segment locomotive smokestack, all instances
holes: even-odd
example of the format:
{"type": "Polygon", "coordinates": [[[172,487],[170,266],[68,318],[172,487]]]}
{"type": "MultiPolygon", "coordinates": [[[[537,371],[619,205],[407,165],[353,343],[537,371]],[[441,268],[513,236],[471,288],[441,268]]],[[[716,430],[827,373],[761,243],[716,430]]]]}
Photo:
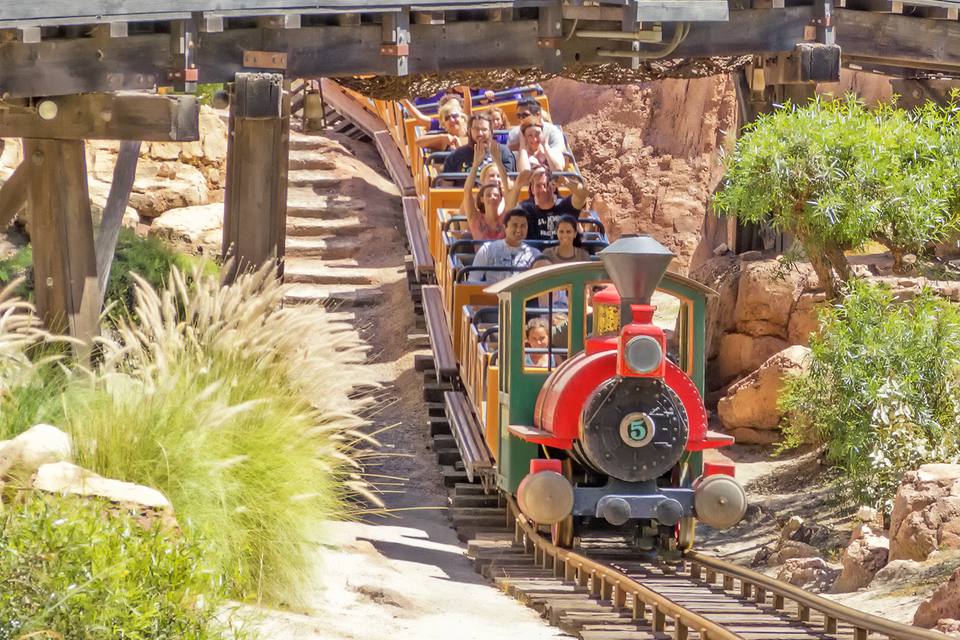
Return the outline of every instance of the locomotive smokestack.
{"type": "Polygon", "coordinates": [[[635,236],[625,235],[599,253],[608,273],[618,290],[621,297],[621,310],[627,310],[627,314],[621,313],[621,322],[630,322],[629,305],[634,304],[649,305],[654,292],[675,255],[650,236],[635,236]]]}

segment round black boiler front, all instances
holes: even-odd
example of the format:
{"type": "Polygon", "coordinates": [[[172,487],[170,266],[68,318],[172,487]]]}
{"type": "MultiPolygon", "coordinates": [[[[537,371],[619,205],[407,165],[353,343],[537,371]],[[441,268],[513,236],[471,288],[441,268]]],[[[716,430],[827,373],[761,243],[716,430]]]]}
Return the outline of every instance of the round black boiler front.
{"type": "Polygon", "coordinates": [[[600,386],[587,402],[581,421],[580,440],[575,447],[579,456],[594,470],[624,481],[633,482],[655,479],[667,472],[681,459],[687,441],[688,431],[685,413],[676,395],[662,380],[655,378],[612,378],[600,386]]]}

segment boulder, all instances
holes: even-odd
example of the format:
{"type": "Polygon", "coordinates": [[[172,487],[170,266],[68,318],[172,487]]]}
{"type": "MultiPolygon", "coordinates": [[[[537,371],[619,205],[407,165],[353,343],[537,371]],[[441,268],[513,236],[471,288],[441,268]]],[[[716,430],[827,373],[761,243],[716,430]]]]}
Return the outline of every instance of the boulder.
{"type": "Polygon", "coordinates": [[[71,439],[67,434],[55,427],[45,424],[38,424],[10,440],[0,442],[0,476],[12,476],[29,477],[43,465],[71,459],[72,450],[71,439]]]}
{"type": "Polygon", "coordinates": [[[823,559],[818,557],[788,559],[777,575],[777,579],[810,591],[821,592],[830,587],[840,573],[840,568],[827,562],[823,559]]]}
{"type": "Polygon", "coordinates": [[[113,479],[109,479],[67,462],[59,462],[41,466],[34,477],[32,486],[34,490],[53,494],[83,498],[98,498],[108,502],[107,513],[124,513],[134,516],[142,527],[149,529],[158,525],[166,531],[179,531],[171,503],[161,492],[153,488],[113,479]]]}
{"type": "Polygon", "coordinates": [[[52,493],[100,497],[116,503],[130,503],[156,509],[172,508],[171,503],[162,493],[155,489],[132,483],[106,478],[67,462],[58,462],[42,465],[37,471],[32,486],[36,490],[52,493]]]}
{"type": "Polygon", "coordinates": [[[890,585],[896,585],[900,586],[918,581],[925,572],[925,567],[922,563],[910,560],[893,560],[876,573],[870,585],[874,587],[890,585]]]}
{"type": "Polygon", "coordinates": [[[207,204],[209,200],[209,191],[206,178],[200,170],[190,165],[181,164],[177,166],[174,179],[169,177],[169,171],[164,169],[165,164],[142,160],[138,166],[137,176],[129,201],[131,206],[142,216],[153,218],[171,209],[207,204]]]}
{"type": "Polygon", "coordinates": [[[717,408],[719,418],[727,430],[746,428],[757,430],[777,429],[783,414],[778,405],[786,377],[802,374],[808,367],[810,349],[796,344],[770,357],[755,371],[729,388],[726,396],[719,401],[717,408]]]}
{"type": "MultiPolygon", "coordinates": [[[[937,625],[932,629],[944,634],[948,637],[958,639],[960,639],[960,620],[949,618],[945,618],[938,621],[937,625]]],[[[958,615],[960,615],[960,611],[957,611],[958,615]]]]}
{"type": "Polygon", "coordinates": [[[150,228],[150,233],[174,242],[188,245],[190,249],[207,254],[217,254],[221,249],[224,205],[221,203],[203,205],[182,208],[168,211],[154,219],[150,228]]]}
{"type": "Polygon", "coordinates": [[[774,336],[767,336],[755,337],[740,333],[729,333],[721,337],[716,364],[716,375],[720,384],[724,384],[735,378],[756,371],[767,359],[790,346],[785,340],[774,336]]]}
{"type": "Polygon", "coordinates": [[[790,315],[787,328],[787,338],[790,343],[805,346],[809,345],[809,336],[818,329],[818,311],[826,299],[826,294],[822,292],[807,292],[799,296],[790,315]]]}
{"type": "Polygon", "coordinates": [[[788,335],[788,324],[794,303],[803,291],[809,268],[786,268],[777,260],[760,260],[741,263],[735,312],[736,318],[736,332],[752,336],[775,336],[785,340],[788,335]]]}
{"type": "Polygon", "coordinates": [[[853,541],[844,551],[841,557],[842,571],[831,590],[834,593],[843,593],[857,590],[870,584],[879,570],[886,565],[889,553],[889,540],[884,536],[880,536],[869,533],[853,541]]]}
{"type": "Polygon", "coordinates": [[[960,549],[960,464],[929,464],[921,466],[918,470],[906,473],[896,495],[891,515],[890,538],[890,560],[906,559],[924,561],[935,549],[960,549]]]}
{"type": "Polygon", "coordinates": [[[705,262],[690,272],[689,277],[712,288],[719,294],[708,299],[706,337],[707,359],[714,359],[719,352],[721,338],[735,327],[736,321],[735,308],[736,304],[740,263],[734,255],[726,255],[722,254],[705,262]]]}
{"type": "Polygon", "coordinates": [[[960,569],[957,569],[946,583],[937,588],[928,599],[921,603],[914,616],[913,625],[928,628],[935,627],[942,619],[955,619],[960,613],[960,569]]]}
{"type": "Polygon", "coordinates": [[[779,541],[781,545],[788,540],[792,539],[794,535],[800,530],[804,522],[800,516],[794,515],[789,518],[780,532],[779,541]]]}
{"type": "Polygon", "coordinates": [[[771,554],[767,560],[767,565],[771,567],[778,566],[785,563],[789,560],[804,558],[813,558],[820,557],[820,553],[818,549],[806,543],[789,539],[784,541],[779,545],[779,549],[771,554]]]}

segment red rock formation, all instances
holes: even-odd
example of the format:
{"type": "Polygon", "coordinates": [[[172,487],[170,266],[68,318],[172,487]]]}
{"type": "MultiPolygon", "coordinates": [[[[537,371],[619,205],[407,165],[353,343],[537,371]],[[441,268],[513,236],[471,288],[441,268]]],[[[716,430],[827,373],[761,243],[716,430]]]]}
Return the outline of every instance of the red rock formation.
{"type": "Polygon", "coordinates": [[[707,216],[709,197],[723,175],[719,156],[729,133],[737,130],[737,114],[734,84],[728,76],[686,80],[668,80],[637,85],[598,87],[560,78],[545,84],[555,122],[562,125],[593,195],[592,207],[600,214],[613,238],[623,233],[648,232],[678,255],[678,269],[683,272],[711,257],[714,246],[725,240],[725,231],[714,216],[707,216]]]}
{"type": "Polygon", "coordinates": [[[914,625],[929,628],[936,626],[943,620],[948,630],[952,626],[946,620],[955,619],[960,615],[960,569],[954,572],[949,581],[940,586],[928,599],[922,602],[915,614],[914,625]]]}
{"type": "Polygon", "coordinates": [[[935,549],[960,549],[960,465],[950,464],[928,464],[906,474],[896,496],[891,516],[890,539],[890,560],[905,559],[923,561],[935,549]]]}

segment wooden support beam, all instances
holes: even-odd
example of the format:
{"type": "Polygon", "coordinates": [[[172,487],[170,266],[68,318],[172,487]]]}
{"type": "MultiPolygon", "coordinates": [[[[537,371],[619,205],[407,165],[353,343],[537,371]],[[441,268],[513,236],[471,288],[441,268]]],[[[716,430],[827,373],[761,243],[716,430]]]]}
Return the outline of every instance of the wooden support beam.
{"type": "Polygon", "coordinates": [[[103,305],[106,289],[124,215],[135,178],[141,144],[141,141],[121,141],[109,194],[103,212],[99,230],[95,242],[95,249],[98,289],[97,308],[101,309],[103,305]]]}
{"type": "Polygon", "coordinates": [[[170,50],[172,62],[172,68],[169,72],[167,80],[178,91],[191,93],[196,91],[199,78],[199,72],[196,63],[197,25],[193,19],[175,20],[171,23],[170,42],[170,50]]]}
{"type": "Polygon", "coordinates": [[[844,62],[869,63],[880,65],[946,71],[956,73],[960,70],[960,23],[945,21],[924,20],[902,15],[873,13],[844,9],[834,11],[837,40],[842,49],[844,62]]]}
{"type": "Polygon", "coordinates": [[[563,66],[563,61],[561,49],[562,32],[562,8],[558,5],[540,7],[539,11],[537,44],[543,51],[543,68],[548,71],[559,72],[563,66]]]}
{"type": "Polygon", "coordinates": [[[56,105],[55,115],[49,120],[44,119],[37,108],[13,108],[0,111],[0,137],[27,137],[70,140],[99,139],[138,139],[158,141],[191,141],[199,139],[199,104],[195,96],[176,96],[133,94],[88,94],[43,99],[56,105]]]}
{"type": "Polygon", "coordinates": [[[891,83],[891,88],[899,97],[897,105],[908,110],[922,105],[929,101],[943,105],[947,104],[953,91],[960,90],[960,80],[936,79],[893,79],[891,83]]]}
{"type": "Polygon", "coordinates": [[[413,13],[413,21],[415,24],[426,25],[441,25],[445,24],[445,11],[441,10],[435,11],[417,11],[413,13]]]}
{"type": "Polygon", "coordinates": [[[385,69],[388,74],[401,76],[408,74],[408,61],[410,45],[410,15],[408,11],[385,14],[382,19],[382,40],[380,52],[384,59],[385,69]]]}
{"type": "Polygon", "coordinates": [[[28,173],[27,162],[20,164],[7,180],[0,187],[0,231],[6,228],[15,216],[26,204],[27,198],[28,173]]]}
{"type": "Polygon", "coordinates": [[[909,5],[912,15],[929,19],[956,21],[960,16],[960,8],[955,6],[951,7],[943,6],[919,6],[909,5]]]}
{"type": "Polygon", "coordinates": [[[281,75],[261,73],[238,73],[232,87],[229,128],[222,253],[225,260],[232,259],[225,277],[229,282],[245,271],[258,268],[267,261],[274,260],[282,267],[285,239],[290,100],[281,75]]]}
{"type": "Polygon", "coordinates": [[[83,344],[75,348],[82,359],[87,358],[92,340],[99,332],[99,307],[97,303],[97,277],[92,224],[88,192],[84,141],[23,139],[25,163],[29,163],[28,195],[37,311],[49,330],[56,333],[68,333],[83,344]]]}
{"type": "Polygon", "coordinates": [[[359,13],[351,12],[345,12],[337,15],[336,21],[338,25],[343,27],[348,26],[359,26],[361,22],[361,17],[359,13]]]}

